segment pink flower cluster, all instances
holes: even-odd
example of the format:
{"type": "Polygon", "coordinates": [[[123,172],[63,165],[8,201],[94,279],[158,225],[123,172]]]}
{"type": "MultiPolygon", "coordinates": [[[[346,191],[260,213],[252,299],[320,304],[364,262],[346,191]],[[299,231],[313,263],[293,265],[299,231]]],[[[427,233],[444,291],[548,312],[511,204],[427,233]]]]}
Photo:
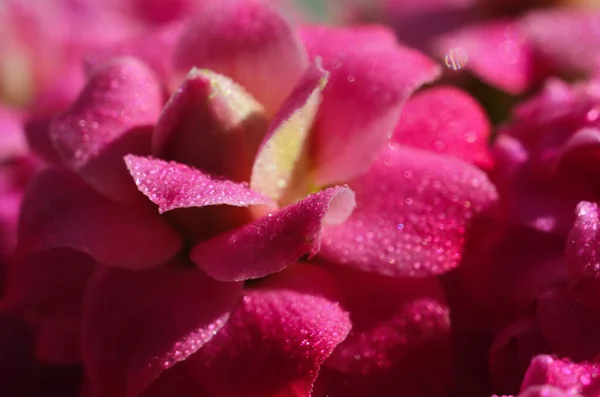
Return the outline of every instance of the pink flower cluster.
{"type": "MultiPolygon", "coordinates": [[[[166,1],[62,0],[39,7],[15,0],[0,7],[0,37],[10,44],[0,49],[0,130],[0,391],[5,396],[154,397],[302,397],[439,396],[600,397],[600,359],[600,184],[600,80],[595,79],[600,29],[594,28],[597,12],[557,7],[507,19],[472,18],[475,24],[440,36],[424,27],[419,42],[431,42],[429,55],[401,43],[392,29],[381,25],[330,26],[312,23],[291,2],[259,0],[166,1]],[[485,98],[453,70],[444,74],[444,62],[452,69],[466,69],[505,93],[489,90],[485,98]],[[510,117],[496,126],[489,119],[511,94],[510,117]],[[582,80],[567,82],[572,70],[585,74],[582,80]],[[556,32],[555,22],[574,27],[556,32]]],[[[448,2],[437,0],[413,7],[385,4],[407,20],[434,12],[453,18],[448,2]]],[[[466,1],[464,15],[477,15],[482,4],[466,1]]]]}

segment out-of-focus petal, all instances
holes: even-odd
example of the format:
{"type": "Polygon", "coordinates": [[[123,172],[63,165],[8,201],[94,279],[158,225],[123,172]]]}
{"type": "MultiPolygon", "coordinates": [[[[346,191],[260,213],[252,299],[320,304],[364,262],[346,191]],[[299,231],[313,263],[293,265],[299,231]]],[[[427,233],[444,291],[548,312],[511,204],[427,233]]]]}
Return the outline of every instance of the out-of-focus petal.
{"type": "Polygon", "coordinates": [[[247,186],[226,180],[219,180],[209,176],[198,170],[179,163],[162,161],[157,159],[128,155],[125,159],[127,167],[139,190],[153,202],[159,206],[160,213],[179,208],[199,207],[224,204],[234,206],[245,206],[271,203],[269,199],[251,190],[247,186]]]}
{"type": "Polygon", "coordinates": [[[82,353],[94,395],[121,396],[136,396],[165,371],[192,355],[214,336],[223,326],[241,291],[239,283],[219,283],[187,263],[175,262],[166,266],[141,272],[110,268],[102,269],[93,276],[84,303],[84,313],[82,335],[82,353]]]}
{"type": "Polygon", "coordinates": [[[287,204],[297,201],[298,196],[303,197],[310,188],[308,175],[310,155],[308,145],[308,139],[321,99],[321,93],[327,83],[327,74],[317,62],[309,68],[291,95],[286,100],[272,122],[255,159],[250,182],[252,189],[268,196],[278,202],[287,204]]]}
{"type": "Polygon", "coordinates": [[[144,62],[152,69],[163,85],[167,86],[173,67],[172,62],[175,44],[181,32],[183,27],[181,23],[174,23],[158,29],[144,30],[143,34],[110,43],[89,53],[86,58],[86,67],[91,70],[112,58],[128,56],[136,57],[144,62]]]}
{"type": "Polygon", "coordinates": [[[489,151],[490,123],[482,107],[470,96],[462,90],[449,86],[441,86],[418,93],[411,97],[404,107],[400,121],[395,130],[393,140],[401,144],[420,148],[443,154],[448,154],[486,168],[492,164],[489,151]]]}
{"type": "Polygon", "coordinates": [[[176,69],[181,73],[187,73],[193,66],[210,69],[230,77],[237,83],[246,88],[258,101],[264,105],[270,115],[274,114],[292,90],[308,65],[306,54],[294,32],[287,22],[272,6],[261,0],[227,0],[213,2],[191,21],[176,47],[175,58],[176,69]]]}
{"type": "Polygon", "coordinates": [[[414,396],[436,396],[448,389],[452,376],[450,361],[450,322],[449,313],[440,281],[434,278],[399,280],[352,270],[335,268],[332,272],[342,291],[342,306],[349,311],[352,321],[352,330],[348,337],[340,344],[324,364],[328,369],[316,395],[345,396],[376,395],[386,396],[400,394],[414,396]],[[430,376],[431,372],[437,374],[434,381],[430,376]]]}
{"type": "Polygon", "coordinates": [[[567,392],[555,387],[551,386],[533,386],[520,393],[517,397],[584,397],[579,394],[574,394],[570,392],[567,392]]]}
{"type": "Polygon", "coordinates": [[[309,397],[321,364],[347,335],[351,326],[348,314],[337,304],[320,295],[301,292],[282,287],[250,291],[233,313],[230,320],[216,337],[204,347],[194,359],[198,359],[198,365],[202,370],[202,382],[213,397],[259,396],[263,397],[292,396],[309,397]]]}
{"type": "Polygon", "coordinates": [[[599,302],[600,290],[592,285],[581,285],[573,288],[567,288],[560,286],[549,289],[538,297],[537,308],[538,321],[542,333],[555,353],[561,356],[569,357],[575,360],[589,360],[600,353],[600,341],[597,336],[600,325],[600,319],[598,315],[600,308],[599,302]]]}
{"type": "Polygon", "coordinates": [[[534,51],[517,21],[507,20],[496,20],[477,25],[469,26],[442,36],[434,45],[436,53],[445,60],[449,67],[456,69],[465,68],[469,70],[486,82],[512,94],[521,94],[545,77],[537,60],[534,51]]]}
{"type": "Polygon", "coordinates": [[[26,120],[23,127],[26,140],[30,151],[49,164],[54,164],[59,165],[63,163],[51,140],[50,135],[50,126],[54,116],[41,116],[39,117],[32,117],[26,120]]]}
{"type": "Polygon", "coordinates": [[[79,351],[79,336],[81,320],[81,310],[84,290],[95,266],[95,261],[87,255],[70,249],[61,248],[41,251],[31,255],[26,255],[10,263],[8,267],[6,289],[1,308],[13,312],[24,318],[38,329],[37,336],[37,358],[47,362],[62,363],[76,363],[80,360],[79,351]]]}
{"type": "Polygon", "coordinates": [[[144,209],[133,208],[106,198],[91,188],[76,175],[69,171],[58,169],[50,169],[41,173],[32,183],[23,200],[19,229],[19,244],[21,249],[32,251],[51,248],[68,247],[87,253],[102,264],[138,269],[148,268],[160,265],[174,256],[179,250],[182,244],[180,237],[158,215],[144,209]]]}
{"type": "Polygon", "coordinates": [[[175,161],[195,167],[212,174],[222,176],[238,182],[249,181],[254,157],[267,129],[268,122],[262,106],[243,88],[227,77],[208,70],[201,70],[194,68],[190,72],[181,86],[166,104],[156,125],[152,143],[152,153],[161,158],[175,161]]]}
{"type": "Polygon", "coordinates": [[[320,27],[304,29],[301,34],[311,58],[321,57],[323,66],[330,74],[329,82],[323,93],[323,100],[316,119],[314,142],[315,169],[317,182],[324,185],[348,181],[365,172],[391,136],[394,127],[399,120],[401,108],[408,96],[421,85],[435,79],[440,73],[439,65],[420,53],[397,44],[393,46],[386,40],[380,42],[376,39],[379,35],[367,34],[363,36],[350,29],[342,29],[320,27]]]}
{"type": "Polygon", "coordinates": [[[27,146],[23,132],[22,123],[22,117],[17,112],[7,109],[0,105],[0,162],[17,156],[25,154],[27,150],[27,146]]]}
{"type": "Polygon", "coordinates": [[[365,175],[349,184],[356,192],[357,207],[349,219],[342,224],[325,228],[321,255],[330,261],[389,276],[425,276],[443,273],[455,267],[461,261],[467,232],[472,221],[479,216],[492,211],[498,199],[496,189],[483,172],[472,165],[451,157],[439,155],[417,149],[391,145],[365,175]]]}
{"type": "Polygon", "coordinates": [[[77,171],[94,187],[110,197],[128,199],[137,194],[122,160],[123,156],[130,153],[143,155],[150,153],[150,143],[152,127],[158,117],[162,103],[162,92],[154,74],[146,65],[133,58],[119,58],[101,66],[92,76],[71,109],[56,119],[52,124],[50,130],[51,138],[58,152],[66,165],[77,171]]]}
{"type": "Polygon", "coordinates": [[[529,13],[521,23],[527,38],[541,55],[556,68],[571,70],[582,73],[594,73],[600,64],[600,31],[598,27],[600,23],[600,11],[583,8],[557,8],[552,9],[538,10],[529,13]]]}
{"type": "MultiPolygon", "coordinates": [[[[526,391],[537,386],[555,388],[567,393],[564,395],[573,396],[580,395],[590,397],[597,395],[598,384],[600,379],[599,374],[600,370],[597,364],[584,362],[580,363],[575,363],[567,359],[560,359],[552,357],[548,355],[539,355],[533,359],[524,379],[521,390],[526,391]]],[[[552,389],[553,394],[549,394],[549,396],[564,396],[556,391],[552,389]]],[[[531,394],[531,396],[545,396],[545,394],[531,394]]],[[[526,393],[522,395],[530,397],[526,393]]]]}
{"type": "Polygon", "coordinates": [[[346,187],[334,187],[313,194],[295,204],[269,214],[255,222],[200,243],[191,250],[191,259],[196,265],[218,280],[230,281],[260,278],[280,271],[306,254],[312,257],[319,252],[321,244],[321,232],[323,225],[339,224],[345,221],[351,213],[355,205],[354,192],[346,187]]]}

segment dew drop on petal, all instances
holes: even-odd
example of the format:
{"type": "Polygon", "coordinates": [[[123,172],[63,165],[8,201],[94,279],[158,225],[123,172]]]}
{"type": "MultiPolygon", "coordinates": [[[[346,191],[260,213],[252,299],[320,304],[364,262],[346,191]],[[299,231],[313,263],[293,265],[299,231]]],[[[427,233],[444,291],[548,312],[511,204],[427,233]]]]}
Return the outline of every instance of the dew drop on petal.
{"type": "Polygon", "coordinates": [[[468,60],[468,56],[467,52],[463,49],[459,47],[456,47],[451,49],[446,53],[445,58],[445,63],[447,67],[453,70],[457,71],[465,67],[468,60]]]}

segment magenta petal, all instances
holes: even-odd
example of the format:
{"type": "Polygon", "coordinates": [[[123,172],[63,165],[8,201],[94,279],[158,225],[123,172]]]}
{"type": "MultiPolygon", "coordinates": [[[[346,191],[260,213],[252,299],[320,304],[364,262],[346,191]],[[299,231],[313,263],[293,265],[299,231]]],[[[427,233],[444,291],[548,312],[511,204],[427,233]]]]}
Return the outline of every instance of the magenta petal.
{"type": "Polygon", "coordinates": [[[449,86],[439,86],[418,93],[411,97],[403,109],[401,118],[394,133],[393,140],[399,143],[436,152],[442,154],[448,154],[477,165],[486,167],[491,165],[490,153],[488,148],[491,130],[491,126],[483,108],[467,93],[459,89],[449,86]]]}
{"type": "Polygon", "coordinates": [[[577,288],[569,289],[562,287],[554,287],[539,296],[537,306],[537,314],[539,325],[543,335],[555,352],[561,356],[566,356],[576,360],[592,359],[600,353],[600,341],[597,336],[600,325],[600,320],[598,313],[600,309],[598,305],[600,293],[597,287],[590,286],[586,288],[577,288]]]}
{"type": "Polygon", "coordinates": [[[113,396],[136,396],[164,371],[193,354],[214,336],[224,324],[241,291],[240,284],[217,282],[187,263],[177,262],[151,270],[139,272],[110,268],[101,269],[92,279],[84,304],[84,313],[82,335],[82,353],[94,395],[113,396]]]}
{"type": "Polygon", "coordinates": [[[520,393],[517,397],[582,397],[581,395],[568,392],[562,390],[558,388],[551,386],[533,386],[520,393]]]}
{"type": "Polygon", "coordinates": [[[272,213],[252,223],[200,243],[192,249],[191,258],[196,265],[218,280],[233,281],[260,278],[280,271],[306,254],[311,257],[318,253],[321,245],[321,230],[323,224],[337,224],[343,222],[350,214],[355,207],[354,193],[346,187],[334,187],[313,194],[299,202],[272,213]]]}
{"type": "Polygon", "coordinates": [[[122,156],[126,154],[150,154],[151,129],[157,118],[162,104],[162,92],[154,74],[146,65],[133,58],[121,58],[112,61],[97,69],[70,110],[56,119],[51,126],[50,132],[53,143],[66,165],[80,173],[92,186],[111,197],[128,199],[137,193],[122,162],[122,156]]]}
{"type": "Polygon", "coordinates": [[[600,21],[600,11],[584,8],[576,9],[554,8],[556,9],[540,10],[529,13],[523,20],[522,25],[528,39],[540,54],[551,63],[553,67],[587,73],[594,73],[600,64],[598,48],[600,47],[600,32],[598,28],[600,21]]]}
{"type": "Polygon", "coordinates": [[[329,370],[330,379],[322,381],[323,395],[338,396],[358,396],[362,395],[385,396],[398,395],[423,396],[436,396],[448,389],[452,376],[450,357],[450,324],[449,311],[440,281],[435,278],[413,279],[396,279],[345,269],[335,269],[332,273],[343,293],[342,306],[349,311],[352,321],[352,332],[334,351],[324,364],[329,370]],[[430,373],[436,373],[435,380],[430,377],[430,373]]]}
{"type": "Polygon", "coordinates": [[[76,175],[68,171],[59,169],[50,169],[43,172],[34,180],[26,194],[22,206],[19,227],[19,242],[21,249],[33,251],[43,249],[59,247],[69,247],[85,252],[102,264],[141,269],[160,265],[178,253],[182,243],[180,237],[157,214],[126,206],[106,198],[92,189],[76,175]]]}
{"type": "MultiPolygon", "coordinates": [[[[521,390],[526,391],[531,388],[540,387],[544,387],[555,388],[565,392],[565,396],[575,396],[581,394],[582,396],[591,397],[596,396],[599,385],[600,373],[600,369],[597,364],[589,363],[585,362],[581,363],[576,363],[572,362],[567,359],[560,359],[545,355],[539,355],[533,359],[524,379],[521,390]]],[[[523,396],[546,396],[546,394],[530,394],[524,393],[523,396]]],[[[555,391],[552,392],[556,394],[548,394],[548,396],[563,396],[555,391]]]]}
{"type": "Polygon", "coordinates": [[[27,149],[27,145],[22,130],[22,118],[19,114],[0,105],[0,162],[26,153],[27,149]]]}
{"type": "Polygon", "coordinates": [[[578,281],[583,278],[589,278],[593,280],[600,280],[600,269],[598,265],[600,262],[600,210],[597,204],[588,202],[582,202],[577,206],[576,213],[577,217],[575,223],[567,240],[566,254],[568,266],[574,281],[578,281]]]}
{"type": "Polygon", "coordinates": [[[50,128],[53,118],[52,116],[43,116],[41,117],[33,117],[26,120],[24,124],[24,131],[29,150],[46,162],[50,164],[61,165],[62,161],[51,140],[50,133],[50,128]]]}
{"type": "Polygon", "coordinates": [[[329,82],[323,93],[323,101],[318,111],[314,133],[314,151],[317,183],[326,184],[344,182],[365,172],[390,137],[390,133],[399,120],[401,107],[410,94],[421,85],[436,78],[440,72],[439,66],[421,53],[396,44],[392,45],[386,40],[380,41],[376,39],[379,35],[367,34],[363,36],[350,29],[320,28],[309,28],[302,31],[303,40],[312,59],[322,57],[324,68],[330,72],[329,82]]]}
{"type": "Polygon", "coordinates": [[[449,66],[454,68],[465,67],[487,83],[498,87],[512,94],[519,94],[530,88],[544,77],[540,72],[533,50],[520,26],[519,22],[508,20],[498,20],[464,28],[439,38],[435,45],[436,51],[440,57],[445,58],[449,66]]]}
{"type": "Polygon", "coordinates": [[[174,209],[226,204],[227,205],[244,207],[250,205],[271,204],[270,199],[252,191],[245,185],[225,180],[219,180],[211,177],[198,170],[182,164],[150,158],[128,155],[125,160],[127,167],[139,190],[153,202],[159,206],[159,212],[163,213],[174,209]]]}
{"type": "Polygon", "coordinates": [[[227,77],[208,70],[194,69],[190,71],[181,85],[165,105],[154,130],[152,144],[152,154],[158,157],[183,163],[200,169],[206,172],[240,182],[249,180],[253,160],[269,123],[262,106],[240,86],[227,77]]]}
{"type": "Polygon", "coordinates": [[[10,263],[7,274],[7,287],[2,303],[2,308],[18,314],[37,328],[37,358],[45,361],[59,363],[75,363],[79,361],[79,337],[83,294],[89,278],[95,266],[95,261],[85,254],[69,249],[62,248],[41,251],[10,263]]]}
{"type": "Polygon", "coordinates": [[[184,75],[193,67],[210,69],[229,77],[249,91],[267,110],[270,114],[274,114],[284,100],[288,96],[308,65],[306,54],[293,30],[271,5],[259,0],[229,0],[214,2],[205,8],[191,23],[182,36],[176,49],[175,58],[176,68],[184,75]]]}
{"type": "Polygon", "coordinates": [[[87,68],[93,68],[116,57],[132,56],[140,59],[149,66],[164,85],[167,85],[169,76],[172,72],[173,67],[172,60],[175,44],[178,37],[182,30],[182,26],[179,22],[154,30],[145,30],[141,35],[134,37],[120,40],[116,43],[111,42],[107,46],[97,49],[86,57],[86,64],[87,68]]]}
{"type": "Polygon", "coordinates": [[[265,397],[290,396],[309,397],[321,364],[347,335],[351,326],[348,314],[337,304],[319,295],[283,288],[257,290],[249,292],[238,307],[234,310],[228,323],[194,358],[202,374],[202,383],[213,397],[227,397],[248,396],[265,397]]]}
{"type": "Polygon", "coordinates": [[[443,273],[455,267],[461,260],[466,234],[471,223],[477,216],[492,210],[498,200],[496,189],[483,172],[472,165],[450,157],[434,154],[417,149],[393,145],[388,148],[364,176],[350,183],[350,187],[356,191],[357,208],[348,220],[342,224],[325,228],[321,255],[330,261],[389,276],[425,276],[443,273]]]}

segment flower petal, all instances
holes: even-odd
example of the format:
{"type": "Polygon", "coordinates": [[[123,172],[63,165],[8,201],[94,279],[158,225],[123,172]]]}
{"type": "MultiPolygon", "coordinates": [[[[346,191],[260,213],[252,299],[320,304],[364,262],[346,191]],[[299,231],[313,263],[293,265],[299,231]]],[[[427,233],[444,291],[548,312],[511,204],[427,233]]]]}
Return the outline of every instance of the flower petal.
{"type": "MultiPolygon", "coordinates": [[[[566,395],[573,396],[580,394],[584,396],[590,396],[595,395],[598,387],[599,369],[597,364],[582,362],[584,363],[574,363],[567,359],[559,359],[546,355],[539,355],[533,359],[524,379],[521,390],[524,391],[535,386],[553,387],[566,392],[566,395]]],[[[559,394],[547,394],[552,397],[556,396],[563,396],[559,394]]],[[[546,394],[538,394],[544,397],[546,394]]],[[[532,396],[536,396],[537,394],[532,394],[532,396]]]]}
{"type": "Polygon", "coordinates": [[[345,223],[324,228],[321,256],[330,261],[389,276],[425,276],[443,273],[453,268],[460,262],[468,228],[474,219],[492,209],[498,199],[496,189],[483,172],[472,165],[450,157],[434,154],[417,149],[393,145],[387,148],[368,173],[349,184],[356,192],[357,208],[345,223]]]}
{"type": "Polygon", "coordinates": [[[24,131],[29,150],[46,162],[50,164],[59,165],[63,163],[51,140],[50,133],[50,126],[54,117],[52,116],[42,116],[40,117],[32,117],[26,120],[24,124],[24,131]]]}
{"type": "Polygon", "coordinates": [[[286,100],[272,122],[256,157],[252,171],[250,184],[252,189],[268,196],[280,203],[286,204],[296,202],[298,196],[303,197],[309,189],[308,171],[309,165],[308,140],[310,131],[320,103],[322,91],[327,83],[327,74],[316,62],[307,71],[291,95],[286,100]]]}
{"type": "Polygon", "coordinates": [[[435,51],[441,58],[445,58],[450,67],[465,67],[487,83],[495,86],[512,94],[520,94],[527,90],[544,78],[545,74],[535,56],[535,51],[527,40],[521,26],[518,21],[508,20],[495,20],[466,27],[442,36],[435,44],[435,51]],[[456,63],[456,66],[452,66],[452,62],[456,63]]]}
{"type": "MultiPolygon", "coordinates": [[[[149,66],[164,85],[168,85],[168,79],[172,72],[173,67],[172,62],[175,44],[184,26],[180,23],[174,23],[160,28],[148,30],[144,30],[143,34],[113,42],[108,43],[108,45],[94,49],[94,52],[87,54],[86,61],[86,69],[92,69],[113,58],[129,56],[135,57],[141,60],[149,66]]],[[[148,6],[148,1],[143,3],[148,6]]]]}
{"type": "Polygon", "coordinates": [[[95,266],[95,261],[87,255],[68,248],[61,248],[41,251],[21,258],[9,264],[7,274],[7,285],[1,308],[16,313],[38,328],[37,338],[38,342],[37,358],[47,362],[62,363],[76,363],[80,360],[79,351],[79,336],[81,320],[81,310],[84,290],[95,266]]]}
{"type": "Polygon", "coordinates": [[[153,202],[159,206],[159,212],[163,213],[174,209],[218,205],[245,206],[271,203],[269,199],[253,191],[244,185],[225,180],[219,180],[211,177],[200,171],[179,163],[162,161],[158,159],[127,155],[125,159],[127,167],[139,190],[153,202]]]}
{"type": "Polygon", "coordinates": [[[598,230],[600,225],[600,210],[597,204],[583,201],[577,206],[576,213],[577,217],[575,223],[567,240],[566,252],[567,264],[571,274],[573,283],[586,278],[600,281],[600,269],[598,265],[600,262],[600,230],[598,230]]]}
{"type": "Polygon", "coordinates": [[[352,321],[352,332],[334,351],[324,364],[330,371],[322,383],[323,395],[339,396],[352,395],[394,395],[393,391],[412,396],[432,396],[448,390],[452,375],[450,360],[450,318],[441,283],[435,278],[413,279],[394,279],[347,269],[335,269],[331,271],[343,292],[342,307],[349,311],[352,321]],[[430,378],[430,373],[436,373],[435,381],[430,378]]]}
{"type": "Polygon", "coordinates": [[[201,382],[213,397],[255,396],[270,397],[287,395],[309,397],[321,364],[347,335],[351,326],[348,314],[337,304],[322,296],[279,287],[281,288],[255,290],[248,293],[238,307],[234,310],[228,323],[193,359],[201,372],[201,382]]]}
{"type": "Polygon", "coordinates": [[[263,277],[280,271],[307,253],[311,258],[319,251],[321,243],[321,230],[323,224],[337,224],[343,222],[350,214],[355,207],[354,193],[346,187],[335,187],[316,193],[297,203],[270,214],[252,223],[200,243],[191,250],[191,259],[196,265],[218,280],[227,281],[236,281],[263,277]]]}
{"type": "Polygon", "coordinates": [[[176,48],[175,57],[176,68],[181,73],[186,73],[194,66],[213,70],[229,77],[245,88],[273,115],[289,94],[308,65],[306,55],[292,29],[270,4],[259,0],[229,0],[216,1],[204,8],[202,13],[195,18],[184,32],[176,48]]]}
{"type": "Polygon", "coordinates": [[[314,134],[315,177],[320,185],[344,182],[365,172],[388,140],[400,116],[401,107],[410,94],[421,85],[436,78],[440,72],[439,66],[420,53],[397,44],[392,46],[387,40],[379,42],[376,35],[370,34],[361,35],[350,29],[341,29],[320,27],[303,29],[302,36],[311,58],[322,58],[324,67],[330,74],[329,82],[323,93],[323,101],[318,111],[314,134]]]}
{"type": "Polygon", "coordinates": [[[0,162],[20,155],[24,155],[27,151],[27,145],[23,135],[21,123],[22,123],[21,116],[17,113],[8,109],[1,105],[0,106],[0,162]]]}
{"type": "Polygon", "coordinates": [[[111,268],[101,269],[93,278],[84,303],[82,350],[84,361],[95,395],[126,396],[136,396],[163,372],[193,354],[214,336],[224,324],[241,291],[240,284],[217,282],[186,263],[176,262],[148,271],[136,272],[111,268]]]}
{"type": "Polygon", "coordinates": [[[262,106],[240,86],[227,77],[210,71],[193,68],[181,86],[166,104],[157,123],[153,136],[152,149],[153,154],[163,159],[172,160],[189,165],[215,175],[219,175],[238,182],[249,181],[253,159],[266,131],[268,122],[262,106]]]}
{"type": "Polygon", "coordinates": [[[410,98],[403,109],[401,119],[394,132],[393,140],[399,143],[432,151],[443,154],[448,154],[483,167],[489,167],[491,163],[490,153],[488,148],[491,131],[491,127],[484,110],[470,95],[459,89],[449,86],[440,86],[422,91],[410,98]]]}
{"type": "Polygon", "coordinates": [[[539,296],[537,304],[537,316],[541,331],[554,352],[559,355],[569,357],[575,360],[590,360],[600,353],[600,341],[597,336],[600,325],[600,319],[598,315],[600,308],[598,304],[600,292],[596,286],[580,286],[570,289],[561,286],[551,288],[539,296]]]}
{"type": "Polygon", "coordinates": [[[162,103],[162,91],[152,71],[141,62],[132,58],[120,58],[102,66],[91,76],[86,86],[69,111],[56,119],[51,126],[50,134],[55,147],[66,165],[77,171],[95,188],[111,197],[128,199],[137,194],[122,162],[122,156],[129,153],[140,154],[148,154],[150,150],[151,129],[158,116],[162,103]]]}
{"type": "Polygon", "coordinates": [[[50,169],[43,172],[35,179],[26,193],[21,209],[21,216],[19,226],[19,239],[21,249],[32,251],[58,247],[69,247],[85,252],[102,264],[141,269],[160,265],[174,256],[180,250],[182,242],[179,236],[158,215],[151,212],[126,206],[106,198],[95,191],[73,173],[60,169],[50,169]]]}
{"type": "Polygon", "coordinates": [[[600,21],[600,11],[583,8],[554,8],[556,9],[538,10],[530,13],[524,18],[522,25],[528,39],[542,55],[546,59],[550,62],[553,67],[570,70],[582,73],[594,73],[600,64],[600,55],[597,50],[600,45],[600,32],[598,28],[600,21]]]}

